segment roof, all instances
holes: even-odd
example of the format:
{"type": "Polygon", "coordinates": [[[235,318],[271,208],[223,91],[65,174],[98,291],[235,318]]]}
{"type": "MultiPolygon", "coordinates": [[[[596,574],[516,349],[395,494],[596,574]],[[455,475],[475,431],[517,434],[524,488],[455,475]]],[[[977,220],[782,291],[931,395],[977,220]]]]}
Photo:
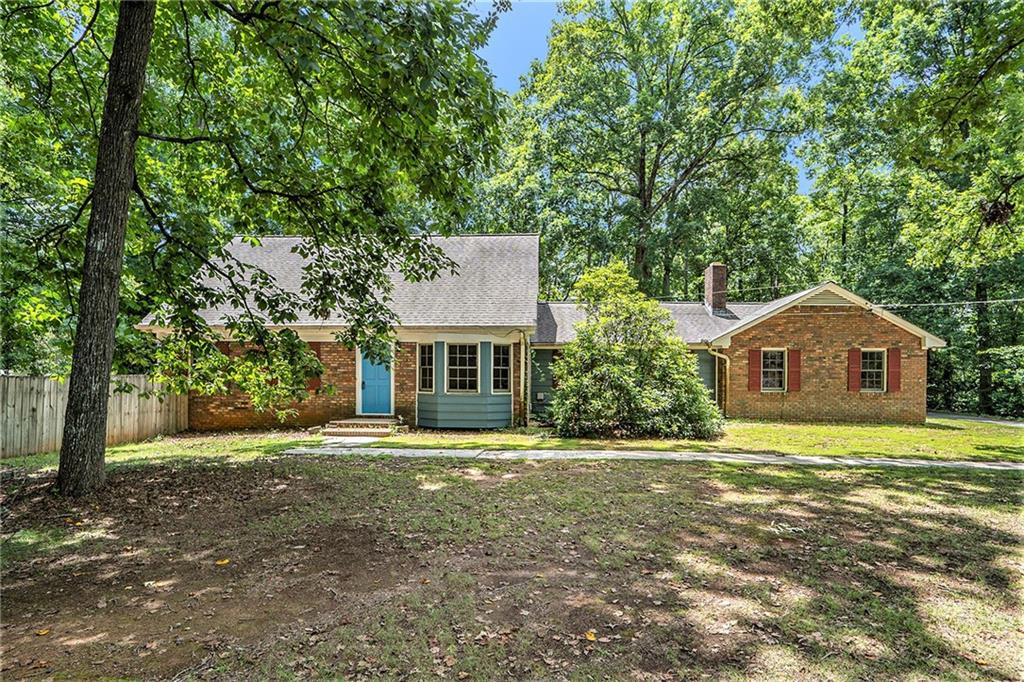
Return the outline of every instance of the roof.
{"type": "MultiPolygon", "coordinates": [[[[661,307],[668,310],[675,325],[676,332],[687,344],[703,344],[725,332],[740,321],[749,319],[770,304],[762,303],[730,303],[722,314],[712,315],[704,303],[688,302],[662,302],[661,307]]],[[[539,302],[537,314],[537,327],[531,343],[538,344],[564,344],[575,339],[574,325],[585,318],[582,308],[572,302],[539,302]]]]}
{"type": "MultiPolygon", "coordinates": [[[[495,235],[424,236],[440,247],[457,266],[457,275],[444,270],[433,281],[409,282],[396,270],[389,273],[393,287],[391,307],[401,326],[469,326],[534,327],[538,288],[539,236],[535,234],[499,234],[495,235]]],[[[302,237],[262,237],[260,246],[252,246],[236,237],[226,248],[234,256],[267,272],[283,290],[300,293],[306,260],[293,250],[302,237]]],[[[298,319],[287,326],[345,325],[345,319],[335,318],[320,319],[303,310],[297,311],[298,319]]],[[[223,324],[226,315],[239,314],[237,310],[223,306],[199,311],[200,316],[210,325],[223,324]]],[[[216,286],[219,280],[206,277],[206,283],[216,286]]],[[[152,324],[152,316],[147,316],[141,326],[152,324]]]]}
{"type": "MultiPolygon", "coordinates": [[[[875,305],[833,282],[824,283],[767,303],[729,303],[724,313],[713,314],[703,303],[665,302],[659,304],[669,311],[678,335],[688,344],[728,347],[733,335],[793,306],[802,304],[819,305],[815,301],[826,295],[843,299],[849,304],[871,312],[921,338],[923,348],[945,347],[946,341],[875,305]]],[[[536,331],[531,342],[537,344],[563,344],[575,339],[574,325],[584,319],[584,312],[576,304],[568,302],[540,302],[538,306],[536,331]]],[[[828,298],[829,303],[835,298],[828,298]]]]}

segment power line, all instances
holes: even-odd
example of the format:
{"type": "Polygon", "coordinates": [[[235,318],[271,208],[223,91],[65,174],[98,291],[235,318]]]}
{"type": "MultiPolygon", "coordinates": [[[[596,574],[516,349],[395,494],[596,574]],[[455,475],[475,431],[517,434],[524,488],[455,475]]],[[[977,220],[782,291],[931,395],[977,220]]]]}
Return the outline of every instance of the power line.
{"type": "Polygon", "coordinates": [[[1024,298],[1013,298],[1009,299],[998,299],[969,301],[943,302],[907,303],[875,304],[871,307],[878,308],[905,307],[924,307],[955,306],[981,304],[994,304],[1017,303],[1024,302],[1024,298]]]}

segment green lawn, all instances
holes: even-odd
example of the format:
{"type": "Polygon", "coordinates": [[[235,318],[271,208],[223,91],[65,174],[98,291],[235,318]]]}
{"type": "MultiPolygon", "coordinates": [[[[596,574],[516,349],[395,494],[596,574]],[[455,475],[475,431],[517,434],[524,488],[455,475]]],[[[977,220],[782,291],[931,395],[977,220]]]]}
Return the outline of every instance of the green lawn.
{"type": "Polygon", "coordinates": [[[764,466],[636,461],[474,461],[330,456],[298,457],[278,454],[303,433],[176,438],[114,450],[107,489],[88,500],[66,500],[49,493],[52,471],[3,483],[3,677],[241,679],[355,678],[530,679],[1022,679],[1024,673],[1022,617],[1024,543],[1021,472],[764,466]]]}
{"type": "Polygon", "coordinates": [[[520,429],[483,432],[468,432],[419,430],[377,441],[372,447],[397,447],[515,449],[628,449],[670,451],[767,452],[771,453],[830,456],[912,458],[948,460],[992,461],[996,460],[1024,462],[1024,429],[979,422],[945,419],[930,419],[925,425],[805,424],[728,420],[723,438],[715,441],[642,439],[635,440],[581,439],[558,438],[548,429],[520,429]]]}

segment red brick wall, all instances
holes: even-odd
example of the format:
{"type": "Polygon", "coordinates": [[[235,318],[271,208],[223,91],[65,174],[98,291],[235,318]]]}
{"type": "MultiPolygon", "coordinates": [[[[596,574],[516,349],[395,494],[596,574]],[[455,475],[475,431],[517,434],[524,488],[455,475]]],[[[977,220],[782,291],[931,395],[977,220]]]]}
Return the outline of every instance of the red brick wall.
{"type": "Polygon", "coordinates": [[[402,342],[396,349],[393,371],[395,407],[395,416],[406,424],[415,425],[416,419],[417,377],[417,343],[402,342]]]}
{"type": "MultiPolygon", "coordinates": [[[[321,378],[323,387],[334,385],[333,395],[322,392],[294,405],[297,415],[283,423],[279,422],[272,412],[259,413],[253,409],[247,396],[238,391],[225,395],[202,396],[192,392],[189,399],[190,428],[200,431],[279,427],[284,425],[295,426],[308,426],[321,425],[331,420],[355,417],[356,373],[355,352],[334,341],[320,344],[320,358],[325,370],[321,378]]],[[[414,423],[416,391],[416,344],[402,343],[397,350],[393,369],[395,385],[395,414],[407,423],[414,423]]],[[[228,351],[233,354],[241,353],[240,346],[232,345],[228,351]]]]}
{"type": "Polygon", "coordinates": [[[731,347],[721,351],[730,358],[726,410],[729,417],[781,420],[885,422],[924,422],[926,414],[927,351],[923,349],[920,338],[860,308],[845,306],[796,306],[732,337],[731,347]],[[847,388],[848,352],[850,348],[896,348],[901,348],[901,391],[883,393],[849,392],[847,388]],[[788,348],[801,350],[801,386],[798,392],[768,393],[748,390],[748,350],[761,348],[788,348]]]}

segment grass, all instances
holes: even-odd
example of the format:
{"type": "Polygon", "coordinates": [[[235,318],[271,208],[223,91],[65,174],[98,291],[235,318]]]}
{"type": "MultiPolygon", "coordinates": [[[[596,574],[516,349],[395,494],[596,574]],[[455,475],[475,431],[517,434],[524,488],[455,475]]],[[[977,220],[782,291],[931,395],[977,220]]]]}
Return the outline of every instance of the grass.
{"type": "MultiPolygon", "coordinates": [[[[182,434],[170,436],[160,436],[145,442],[108,447],[105,456],[106,465],[113,468],[158,464],[191,463],[240,463],[275,454],[294,447],[318,444],[322,438],[302,432],[280,431],[247,432],[243,431],[214,434],[182,434]]],[[[59,460],[59,453],[51,452],[0,459],[0,466],[32,471],[56,470],[59,460]]]]}
{"type": "Polygon", "coordinates": [[[913,458],[947,460],[1024,462],[1024,429],[987,423],[947,419],[930,419],[922,425],[853,424],[808,424],[728,420],[723,438],[715,441],[640,439],[593,439],[559,438],[550,430],[538,428],[472,432],[420,430],[383,439],[374,443],[371,447],[440,448],[519,450],[526,449],[566,449],[688,451],[744,452],[853,457],[913,458]]]}
{"type": "Polygon", "coordinates": [[[254,445],[236,437],[193,438],[188,456],[172,457],[166,441],[137,447],[132,465],[113,468],[106,491],[82,502],[49,495],[41,478],[5,500],[3,583],[6,603],[2,660],[17,662],[8,675],[55,674],[66,677],[302,678],[441,677],[452,679],[744,679],[1018,679],[1024,676],[1022,616],[1024,548],[1023,475],[1019,472],[796,467],[626,461],[516,462],[277,456],[287,434],[254,445]]]}

